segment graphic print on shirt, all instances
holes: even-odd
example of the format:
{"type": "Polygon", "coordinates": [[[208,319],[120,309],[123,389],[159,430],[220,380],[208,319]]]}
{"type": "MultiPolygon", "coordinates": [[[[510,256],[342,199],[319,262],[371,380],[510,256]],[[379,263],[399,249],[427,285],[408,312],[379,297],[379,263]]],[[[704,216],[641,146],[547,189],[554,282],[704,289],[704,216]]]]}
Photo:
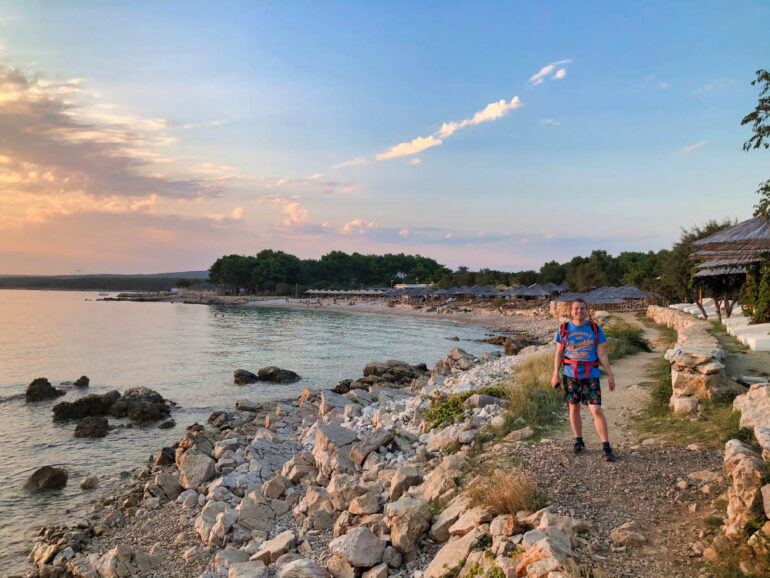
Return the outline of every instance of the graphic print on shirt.
{"type": "MultiPolygon", "coordinates": [[[[586,323],[581,326],[575,326],[573,322],[568,322],[567,327],[568,334],[564,348],[566,358],[577,361],[597,361],[598,357],[597,355],[595,335],[589,323],[586,323]]],[[[564,365],[564,375],[574,377],[574,366],[570,365],[564,365]]],[[[598,333],[598,344],[605,343],[606,338],[601,327],[597,325],[598,333]]],[[[589,373],[590,378],[598,378],[601,374],[597,367],[591,367],[589,373]]],[[[558,331],[556,338],[556,343],[562,343],[561,331],[558,331]]]]}

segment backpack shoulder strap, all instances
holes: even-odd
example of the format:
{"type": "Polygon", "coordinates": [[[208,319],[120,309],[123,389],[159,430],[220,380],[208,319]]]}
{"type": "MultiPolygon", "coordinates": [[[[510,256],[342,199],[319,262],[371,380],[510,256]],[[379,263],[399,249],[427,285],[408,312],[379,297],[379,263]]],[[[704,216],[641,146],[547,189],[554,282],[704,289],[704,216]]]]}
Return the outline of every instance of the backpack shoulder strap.
{"type": "Polygon", "coordinates": [[[568,322],[566,322],[561,325],[560,329],[560,333],[561,341],[563,346],[566,345],[566,340],[569,336],[568,326],[568,322]]]}
{"type": "Polygon", "coordinates": [[[595,345],[598,346],[599,329],[597,324],[592,321],[590,321],[590,326],[594,333],[594,337],[595,345]]]}

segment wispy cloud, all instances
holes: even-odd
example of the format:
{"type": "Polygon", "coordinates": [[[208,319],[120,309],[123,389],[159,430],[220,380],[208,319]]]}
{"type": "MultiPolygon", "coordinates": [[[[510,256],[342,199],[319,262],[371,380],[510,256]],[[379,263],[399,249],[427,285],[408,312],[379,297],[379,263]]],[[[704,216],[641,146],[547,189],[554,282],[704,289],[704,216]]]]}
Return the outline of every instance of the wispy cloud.
{"type": "Polygon", "coordinates": [[[412,159],[409,162],[410,165],[417,165],[422,163],[422,159],[416,157],[412,159]]]}
{"type": "Polygon", "coordinates": [[[182,129],[191,129],[207,127],[213,127],[220,126],[224,124],[222,121],[215,120],[215,121],[204,122],[198,123],[189,123],[182,125],[182,129]]]}
{"type": "Polygon", "coordinates": [[[560,126],[560,122],[553,119],[543,119],[539,121],[538,120],[539,124],[545,125],[556,126],[560,126]]]}
{"type": "Polygon", "coordinates": [[[556,79],[563,79],[567,73],[566,67],[562,66],[572,62],[572,59],[567,59],[548,64],[545,66],[537,73],[529,79],[529,83],[534,86],[541,84],[549,77],[556,79]]]}
{"type": "Polygon", "coordinates": [[[437,134],[443,138],[449,137],[455,132],[468,126],[476,126],[482,123],[496,120],[506,115],[509,111],[523,106],[518,97],[514,97],[507,103],[503,98],[500,101],[488,104],[484,109],[475,113],[471,118],[458,122],[454,122],[444,123],[437,134]]]}
{"type": "Polygon", "coordinates": [[[431,135],[427,137],[418,137],[408,142],[401,143],[392,147],[388,151],[376,155],[377,161],[387,160],[416,154],[429,148],[441,145],[443,141],[431,135]]]}
{"type": "Polygon", "coordinates": [[[376,160],[380,161],[418,154],[427,149],[441,145],[445,139],[451,136],[456,132],[470,126],[476,126],[483,123],[496,120],[506,115],[509,111],[524,106],[518,97],[513,97],[509,102],[504,99],[489,104],[483,109],[475,113],[472,117],[459,121],[444,122],[434,134],[424,137],[418,137],[410,141],[401,143],[392,147],[385,152],[376,155],[376,160]]]}
{"type": "Polygon", "coordinates": [[[708,141],[703,140],[688,146],[683,147],[672,153],[675,156],[685,155],[691,153],[696,150],[706,145],[708,141]]]}
{"type": "Polygon", "coordinates": [[[332,166],[332,168],[341,168],[353,166],[358,166],[365,165],[370,161],[365,157],[358,157],[332,166]]]}

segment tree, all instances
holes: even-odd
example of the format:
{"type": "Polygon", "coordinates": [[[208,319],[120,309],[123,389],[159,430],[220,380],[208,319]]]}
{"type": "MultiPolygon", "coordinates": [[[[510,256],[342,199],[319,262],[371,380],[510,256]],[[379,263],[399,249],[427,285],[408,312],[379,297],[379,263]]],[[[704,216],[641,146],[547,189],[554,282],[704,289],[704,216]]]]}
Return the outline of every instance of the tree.
{"type": "Polygon", "coordinates": [[[694,267],[695,263],[690,260],[690,256],[693,251],[692,242],[704,238],[733,225],[733,222],[728,219],[720,223],[713,219],[702,226],[695,226],[688,230],[683,229],[679,240],[667,255],[661,267],[661,285],[667,295],[679,300],[696,303],[703,314],[704,318],[708,318],[699,298],[700,294],[698,284],[693,282],[694,267]]]}
{"type": "MultiPolygon", "coordinates": [[[[751,125],[753,134],[743,145],[743,150],[748,151],[762,147],[766,149],[770,148],[770,72],[762,69],[756,71],[756,79],[751,82],[752,86],[761,86],[757,105],[754,110],[742,119],[741,125],[751,125]]],[[[759,201],[754,207],[754,216],[768,218],[770,214],[770,178],[759,185],[757,193],[760,197],[759,201]]]]}
{"type": "Polygon", "coordinates": [[[549,261],[540,268],[539,275],[539,283],[544,284],[550,282],[559,285],[566,279],[567,273],[566,266],[560,264],[556,261],[549,261]]]}

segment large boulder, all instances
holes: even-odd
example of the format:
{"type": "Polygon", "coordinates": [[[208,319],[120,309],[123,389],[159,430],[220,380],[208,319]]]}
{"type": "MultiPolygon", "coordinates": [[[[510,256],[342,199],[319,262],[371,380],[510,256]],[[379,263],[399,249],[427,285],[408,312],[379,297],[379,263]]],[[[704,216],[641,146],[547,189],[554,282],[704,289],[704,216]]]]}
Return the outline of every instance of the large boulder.
{"type": "Polygon", "coordinates": [[[323,476],[330,477],[333,471],[347,472],[352,473],[355,469],[354,464],[350,456],[351,445],[359,439],[354,432],[336,423],[324,423],[319,421],[316,426],[315,444],[312,452],[317,468],[323,476]]]}
{"type": "Polygon", "coordinates": [[[258,376],[260,380],[284,384],[293,383],[301,379],[299,375],[292,371],[273,366],[268,366],[258,370],[258,376]]]}
{"type": "Polygon", "coordinates": [[[351,449],[351,456],[356,463],[362,464],[370,452],[376,451],[382,446],[390,443],[393,439],[393,434],[389,431],[382,428],[378,428],[369,436],[354,444],[351,449]]]}
{"type": "Polygon", "coordinates": [[[259,551],[250,558],[253,560],[260,560],[267,565],[275,563],[280,557],[294,548],[297,542],[297,535],[290,529],[280,533],[274,538],[263,543],[260,547],[259,551]]]}
{"type": "Polygon", "coordinates": [[[59,489],[66,486],[68,475],[66,471],[60,468],[49,466],[43,466],[34,472],[27,480],[24,485],[24,489],[40,490],[45,489],[59,489]]]}
{"type": "Polygon", "coordinates": [[[121,398],[114,403],[110,408],[109,414],[114,417],[119,418],[128,417],[133,421],[139,423],[146,423],[159,420],[168,416],[171,411],[170,403],[166,400],[158,393],[146,387],[128,388],[121,398]]]}
{"type": "Polygon", "coordinates": [[[259,378],[256,374],[244,369],[238,369],[234,371],[234,383],[237,385],[243,385],[257,382],[259,378]]]}
{"type": "Polygon", "coordinates": [[[460,538],[449,542],[442,547],[430,563],[425,569],[423,575],[426,578],[439,578],[461,567],[471,550],[476,544],[484,533],[478,528],[460,538]]]}
{"type": "Polygon", "coordinates": [[[25,395],[25,402],[33,402],[56,398],[57,397],[65,395],[65,392],[53,387],[47,378],[41,377],[33,380],[28,386],[25,395]]]}
{"type": "Polygon", "coordinates": [[[464,371],[470,369],[474,364],[476,360],[476,357],[459,348],[456,347],[450,351],[445,360],[446,365],[453,369],[456,369],[464,371]]]}
{"type": "Polygon", "coordinates": [[[385,520],[391,531],[391,541],[394,547],[405,553],[411,552],[415,549],[418,539],[423,532],[428,529],[431,516],[428,504],[421,500],[409,497],[405,497],[386,505],[385,511],[385,520]]]}
{"type": "Polygon", "coordinates": [[[74,437],[83,437],[98,438],[106,436],[109,428],[108,420],[103,417],[88,416],[80,420],[77,425],[74,433],[74,437]]]}
{"type": "Polygon", "coordinates": [[[347,534],[334,539],[329,544],[329,550],[336,555],[355,567],[369,568],[380,563],[384,551],[388,543],[376,537],[368,527],[356,527],[347,534]]]}
{"type": "Polygon", "coordinates": [[[202,484],[212,479],[216,474],[216,466],[214,460],[200,451],[194,450],[189,450],[179,459],[178,464],[180,471],[180,483],[183,488],[188,489],[196,489],[202,484]]]}

